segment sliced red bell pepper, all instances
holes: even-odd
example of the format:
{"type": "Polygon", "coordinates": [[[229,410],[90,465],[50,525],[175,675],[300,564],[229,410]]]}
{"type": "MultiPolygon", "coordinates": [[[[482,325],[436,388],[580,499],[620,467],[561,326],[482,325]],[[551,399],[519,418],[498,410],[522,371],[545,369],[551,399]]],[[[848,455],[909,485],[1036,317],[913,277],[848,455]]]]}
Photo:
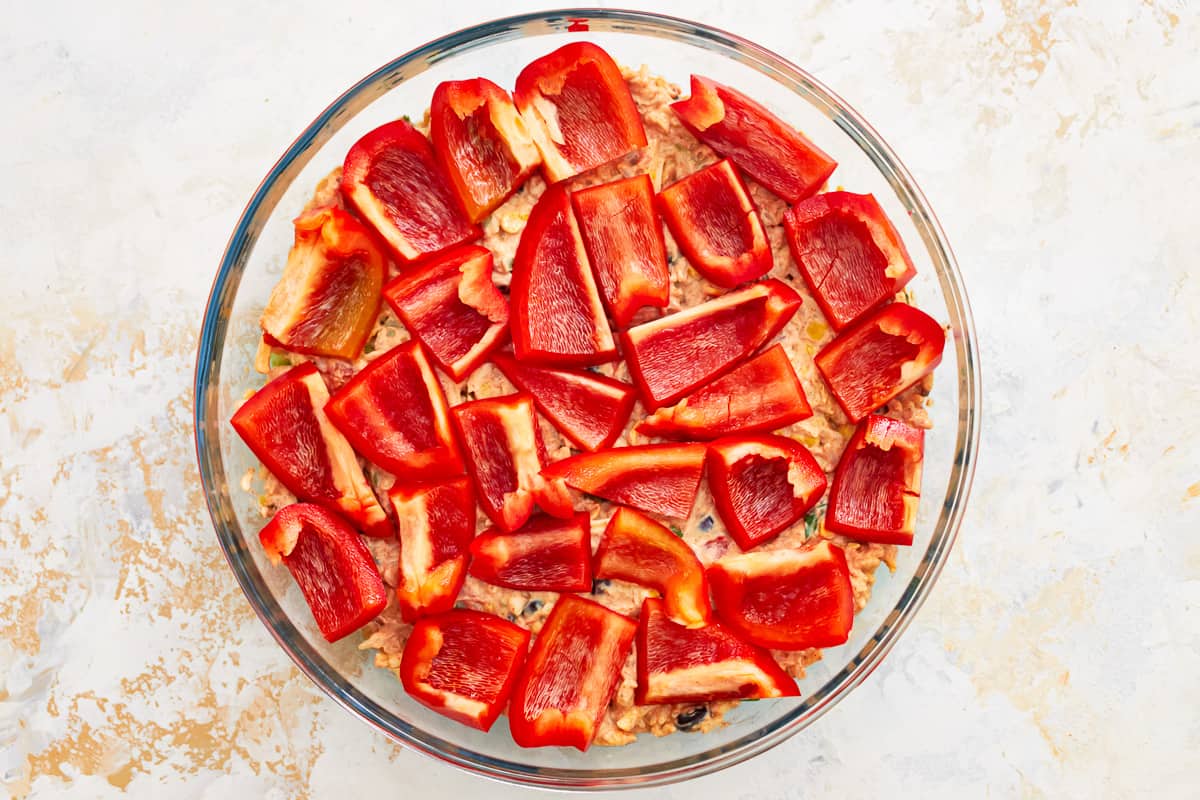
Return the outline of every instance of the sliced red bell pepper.
{"type": "Polygon", "coordinates": [[[519,670],[525,659],[530,635],[529,631],[492,614],[466,609],[457,609],[435,616],[426,617],[416,622],[405,645],[399,670],[399,676],[408,694],[420,703],[452,719],[479,730],[489,731],[508,701],[519,670]]]}
{"type": "Polygon", "coordinates": [[[511,531],[523,525],[533,512],[535,504],[548,513],[564,519],[574,515],[569,494],[562,485],[543,478],[540,473],[546,462],[545,449],[534,414],[534,406],[528,394],[518,394],[472,401],[450,408],[480,504],[487,516],[502,530],[511,531]]]}
{"type": "Polygon", "coordinates": [[[424,344],[439,367],[457,382],[462,381],[503,341],[508,329],[509,310],[507,301],[492,282],[493,256],[487,249],[476,245],[467,245],[453,250],[399,276],[384,287],[383,295],[411,333],[424,344]]]}
{"type": "Polygon", "coordinates": [[[491,529],[482,533],[471,542],[470,574],[488,583],[513,589],[527,591],[588,592],[592,585],[590,530],[589,514],[580,511],[567,521],[543,515],[533,517],[517,531],[507,533],[491,529]]]}
{"type": "Polygon", "coordinates": [[[365,533],[374,536],[391,536],[392,530],[386,514],[367,482],[353,450],[342,434],[330,423],[323,410],[329,397],[323,378],[311,362],[293,368],[268,383],[242,405],[230,421],[241,438],[273,475],[299,499],[321,504],[346,515],[365,533]]]}
{"type": "Polygon", "coordinates": [[[894,297],[915,275],[916,271],[898,233],[872,194],[860,195],[837,191],[818,194],[790,208],[783,217],[791,252],[818,304],[835,330],[840,330],[868,311],[894,297]]]}
{"type": "Polygon", "coordinates": [[[705,455],[705,446],[701,444],[657,444],[617,448],[594,453],[583,453],[555,462],[542,470],[542,477],[553,482],[562,481],[576,489],[621,504],[652,513],[685,519],[690,512],[701,477],[705,455]]]}
{"type": "Polygon", "coordinates": [[[800,692],[793,678],[781,668],[768,651],[739,638],[719,623],[690,629],[672,620],[662,600],[647,597],[643,602],[636,639],[637,676],[635,699],[638,704],[698,703],[739,698],[752,699],[799,696],[800,692]]]}
{"type": "Polygon", "coordinates": [[[451,609],[465,579],[468,550],[475,532],[475,502],[470,482],[464,477],[434,483],[396,484],[390,489],[388,495],[396,515],[400,552],[396,599],[403,618],[410,622],[421,616],[443,612],[451,609]]]}
{"type": "Polygon", "coordinates": [[[323,637],[332,643],[355,631],[376,617],[387,604],[385,586],[372,556],[354,529],[338,515],[314,504],[295,503],[280,510],[260,532],[260,541],[268,558],[275,564],[284,563],[299,586],[323,637]]]}
{"type": "Polygon", "coordinates": [[[735,433],[750,433],[775,430],[812,416],[812,411],[799,380],[781,344],[776,344],[716,380],[686,396],[673,406],[658,410],[637,425],[636,430],[645,435],[684,440],[710,439],[735,433]]]}
{"type": "Polygon", "coordinates": [[[514,99],[542,155],[544,171],[549,182],[556,182],[609,162],[647,144],[641,118],[619,68],[609,54],[591,42],[573,42],[527,65],[518,76],[515,84],[514,99]]]}
{"type": "Polygon", "coordinates": [[[517,744],[524,747],[547,746],[573,746],[584,752],[589,747],[619,683],[621,672],[632,646],[636,625],[632,620],[580,596],[567,594],[560,596],[535,641],[514,689],[508,714],[511,734],[517,744]]]}
{"type": "Polygon", "coordinates": [[[356,451],[378,466],[403,479],[420,480],[463,474],[463,464],[453,437],[447,403],[442,387],[419,342],[414,340],[398,345],[370,363],[331,396],[324,409],[330,421],[349,441],[356,451]]]}
{"type": "Polygon", "coordinates": [[[937,322],[919,309],[902,303],[890,303],[869,314],[841,332],[816,355],[815,362],[838,403],[852,422],[857,422],[926,376],[940,363],[945,342],[945,332],[937,322]]]}
{"type": "Polygon", "coordinates": [[[471,222],[478,223],[514,193],[541,163],[541,157],[524,123],[507,92],[484,77],[467,80],[443,82],[434,91],[430,112],[430,140],[471,222]]]}
{"type": "Polygon", "coordinates": [[[809,451],[793,439],[775,435],[742,435],[718,439],[709,445],[707,467],[709,485],[718,513],[731,537],[744,550],[748,550],[772,538],[802,518],[816,503],[824,493],[827,481],[824,473],[809,451]]]}
{"type": "Polygon", "coordinates": [[[861,422],[838,463],[831,487],[825,528],[862,541],[904,545],[912,545],[919,502],[923,462],[924,431],[901,421],[871,414],[861,422]]]}
{"type": "Polygon", "coordinates": [[[529,394],[540,411],[578,448],[593,452],[610,447],[623,430],[636,400],[635,391],[630,385],[586,371],[538,367],[521,362],[506,354],[498,354],[491,360],[519,390],[529,394]]]}
{"type": "Polygon", "coordinates": [[[615,344],[588,261],[566,188],[554,186],[547,189],[532,210],[515,252],[510,289],[513,345],[518,359],[549,365],[591,365],[613,360],[617,357],[615,344]]]}
{"type": "Polygon", "coordinates": [[[674,402],[735,366],[782,330],[802,303],[800,296],[782,281],[769,279],[686,309],[634,327],[620,334],[622,349],[644,405],[651,411],[674,402]]]}
{"type": "Polygon", "coordinates": [[[308,213],[296,219],[294,241],[282,277],[273,290],[261,319],[262,331],[281,347],[297,353],[352,359],[359,355],[378,314],[380,291],[386,272],[386,259],[370,233],[356,218],[341,209],[326,207],[308,213]]]}
{"type": "Polygon", "coordinates": [[[804,550],[788,549],[760,551],[722,558],[709,566],[707,575],[712,589],[717,616],[733,632],[755,644],[772,649],[791,650],[836,646],[847,641],[853,622],[854,602],[848,567],[843,549],[822,539],[816,546],[804,550]]]}
{"type": "Polygon", "coordinates": [[[774,266],[771,247],[761,220],[744,184],[729,160],[725,159],[684,177],[662,190],[657,197],[657,205],[663,219],[682,252],[694,268],[709,281],[721,287],[730,288],[765,275],[774,266]]]}
{"type": "Polygon", "coordinates": [[[690,132],[722,156],[726,157],[768,189],[789,203],[794,203],[816,193],[836,168],[837,163],[799,132],[757,102],[738,91],[697,75],[691,75],[691,97],[671,104],[671,108],[690,132]]]}
{"type": "Polygon", "coordinates": [[[654,206],[654,190],[649,174],[641,174],[572,192],[571,199],[591,266],[598,282],[605,307],[617,328],[625,329],[642,307],[665,308],[669,301],[670,280],[663,234],[654,206]]]}
{"type": "Polygon", "coordinates": [[[482,233],[478,226],[471,223],[453,190],[444,169],[436,160],[430,142],[406,120],[400,119],[386,124],[368,133],[352,146],[345,159],[340,189],[347,201],[383,239],[402,263],[411,263],[453,246],[479,238],[482,233]]]}
{"type": "Polygon", "coordinates": [[[712,615],[704,569],[691,547],[661,524],[630,508],[619,507],[611,518],[596,550],[594,574],[597,578],[624,580],[654,589],[662,595],[671,618],[684,625],[694,627],[706,624],[712,615]]]}

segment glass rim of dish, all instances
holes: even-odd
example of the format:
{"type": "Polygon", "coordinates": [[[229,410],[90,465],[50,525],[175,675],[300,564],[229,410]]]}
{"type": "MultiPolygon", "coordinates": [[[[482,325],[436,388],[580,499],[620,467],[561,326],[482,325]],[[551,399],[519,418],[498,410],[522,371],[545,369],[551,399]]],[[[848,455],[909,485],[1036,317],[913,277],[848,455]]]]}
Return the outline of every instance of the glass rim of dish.
{"type": "Polygon", "coordinates": [[[400,743],[470,772],[517,785],[583,790],[662,785],[712,773],[767,751],[810,725],[866,679],[888,654],[924,602],[948,558],[960,526],[973,479],[980,434],[981,375],[973,319],[954,255],[934,212],[907,169],[867,121],[817,79],[779,55],[740,36],[698,22],[650,12],[606,9],[571,8],[526,13],[489,21],[439,37],[388,62],[351,86],[313,120],[270,169],[240,216],[224,252],[205,308],[194,376],[194,432],[200,476],[212,522],[225,557],[257,616],[301,671],[337,703],[400,743]],[[730,57],[783,85],[833,121],[869,158],[901,200],[931,257],[950,317],[951,338],[958,362],[958,426],[949,478],[932,538],[899,600],[876,631],[841,670],[789,712],[733,742],[646,768],[580,769],[533,766],[478,753],[428,733],[393,714],[346,681],[298,632],[262,581],[247,550],[231,501],[217,438],[220,363],[229,315],[243,272],[263,226],[294,178],[321,145],[362,109],[394,87],[448,57],[512,39],[575,31],[582,22],[587,32],[639,34],[674,40],[730,57]]]}

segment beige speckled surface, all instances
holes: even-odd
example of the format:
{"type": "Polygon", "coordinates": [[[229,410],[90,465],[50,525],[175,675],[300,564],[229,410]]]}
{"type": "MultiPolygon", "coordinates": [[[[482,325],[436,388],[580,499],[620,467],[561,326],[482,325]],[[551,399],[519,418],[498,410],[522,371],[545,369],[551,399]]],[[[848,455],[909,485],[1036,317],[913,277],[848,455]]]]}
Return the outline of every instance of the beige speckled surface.
{"type": "MultiPolygon", "coordinates": [[[[656,5],[751,37],[812,70],[870,119],[918,178],[954,243],[977,315],[987,404],[981,462],[963,535],[934,595],[887,662],[833,713],[765,757],[659,795],[783,798],[806,792],[842,797],[1194,797],[1200,662],[1200,356],[1200,283],[1194,260],[1200,150],[1200,22],[1184,3],[799,3],[790,9],[702,0],[656,5]]],[[[0,351],[0,785],[13,797],[322,797],[375,790],[445,798],[485,789],[498,798],[519,794],[434,764],[374,734],[307,685],[250,612],[217,550],[196,480],[190,433],[190,381],[198,316],[229,230],[266,168],[327,100],[370,69],[411,45],[510,8],[467,2],[403,16],[394,4],[308,4],[285,13],[224,3],[186,12],[129,0],[96,15],[51,4],[22,5],[0,29],[0,80],[7,112],[0,134],[1,206],[7,225],[0,351]]]]}

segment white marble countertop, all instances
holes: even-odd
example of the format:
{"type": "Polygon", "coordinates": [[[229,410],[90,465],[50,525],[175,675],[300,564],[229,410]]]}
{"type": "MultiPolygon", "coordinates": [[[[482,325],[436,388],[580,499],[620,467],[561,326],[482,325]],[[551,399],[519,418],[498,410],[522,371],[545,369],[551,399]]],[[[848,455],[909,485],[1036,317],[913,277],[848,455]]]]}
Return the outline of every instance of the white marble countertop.
{"type": "MultiPolygon", "coordinates": [[[[982,2],[891,4],[800,2],[784,13],[764,3],[695,0],[655,4],[759,40],[817,74],[874,123],[922,184],[955,246],[976,315],[984,373],[984,436],[975,489],[961,538],[935,592],[887,662],[831,714],[775,750],[734,769],[656,793],[656,797],[1196,797],[1195,759],[1200,742],[1200,272],[1195,241],[1200,212],[1200,17],[1183,3],[982,2]]],[[[320,108],[354,80],[397,54],[447,31],[522,8],[470,1],[425,4],[413,15],[400,2],[294,3],[275,12],[232,1],[183,5],[127,0],[91,10],[50,1],[9,8],[0,31],[3,321],[0,325],[0,784],[14,797],[326,798],[367,795],[515,797],[522,792],[463,774],[394,745],[342,711],[300,676],[250,611],[218,551],[198,486],[190,433],[192,363],[200,313],[228,233],[263,173],[320,108]]]]}

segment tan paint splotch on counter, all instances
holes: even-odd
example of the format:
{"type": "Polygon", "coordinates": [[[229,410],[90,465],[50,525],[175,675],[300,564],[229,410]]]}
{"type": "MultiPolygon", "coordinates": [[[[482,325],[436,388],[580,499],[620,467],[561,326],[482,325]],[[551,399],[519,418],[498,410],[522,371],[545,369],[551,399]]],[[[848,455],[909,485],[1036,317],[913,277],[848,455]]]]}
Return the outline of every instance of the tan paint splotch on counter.
{"type": "Polygon", "coordinates": [[[212,534],[194,463],[190,377],[195,334],[188,325],[105,320],[82,304],[73,304],[58,334],[42,335],[37,350],[54,356],[38,365],[16,347],[2,360],[3,397],[10,426],[4,438],[23,440],[40,427],[39,446],[0,466],[0,632],[0,793],[20,798],[52,785],[92,795],[103,785],[121,791],[141,780],[181,779],[240,770],[268,776],[295,797],[305,796],[309,770],[324,748],[315,729],[318,694],[276,648],[236,587],[212,534]],[[127,387],[141,387],[152,402],[123,397],[127,387]],[[57,422],[45,412],[47,403],[56,404],[57,422]]]}

